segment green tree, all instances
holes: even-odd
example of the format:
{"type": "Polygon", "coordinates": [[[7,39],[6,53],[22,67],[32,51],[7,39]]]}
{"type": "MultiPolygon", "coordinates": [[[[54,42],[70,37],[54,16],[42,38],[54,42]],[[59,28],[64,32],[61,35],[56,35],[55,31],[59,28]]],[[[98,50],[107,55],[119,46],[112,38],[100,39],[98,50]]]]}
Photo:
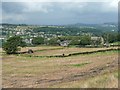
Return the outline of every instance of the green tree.
{"type": "Polygon", "coordinates": [[[108,34],[108,42],[111,43],[115,42],[117,38],[118,37],[114,35],[116,34],[109,33],[111,34],[108,34]]]}
{"type": "Polygon", "coordinates": [[[108,41],[108,35],[109,37],[108,33],[103,33],[102,37],[103,37],[105,43],[109,42],[108,41]]]}
{"type": "Polygon", "coordinates": [[[44,44],[44,38],[40,37],[35,37],[34,39],[33,37],[32,43],[33,45],[37,45],[44,44]]]}
{"type": "Polygon", "coordinates": [[[118,41],[118,36],[119,38],[118,33],[105,33],[104,32],[103,37],[106,43],[109,42],[107,43],[112,43],[118,41]]]}
{"type": "Polygon", "coordinates": [[[70,45],[79,45],[80,41],[78,40],[71,40],[70,45]]]}
{"type": "Polygon", "coordinates": [[[86,35],[82,36],[81,35],[80,44],[80,45],[85,46],[86,45],[90,45],[91,44],[91,40],[90,36],[86,35]]]}
{"type": "Polygon", "coordinates": [[[25,41],[24,43],[21,37],[19,36],[12,36],[14,37],[10,37],[4,44],[3,42],[3,48],[6,52],[6,54],[16,54],[19,49],[18,47],[25,47],[26,45],[25,41]]]}
{"type": "Polygon", "coordinates": [[[59,45],[58,38],[52,38],[48,41],[49,45],[59,45]]]}

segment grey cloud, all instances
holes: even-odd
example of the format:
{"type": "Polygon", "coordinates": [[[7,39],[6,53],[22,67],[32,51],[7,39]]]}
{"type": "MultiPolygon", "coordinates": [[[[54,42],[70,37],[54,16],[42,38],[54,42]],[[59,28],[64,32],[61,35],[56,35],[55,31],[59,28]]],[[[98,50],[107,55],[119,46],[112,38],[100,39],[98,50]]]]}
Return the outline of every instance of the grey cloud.
{"type": "Polygon", "coordinates": [[[5,12],[3,16],[5,15],[12,18],[5,20],[2,21],[7,22],[18,23],[35,24],[62,24],[79,23],[94,23],[111,22],[116,22],[117,20],[117,12],[116,10],[112,11],[106,11],[104,10],[107,8],[103,7],[103,3],[71,3],[73,2],[67,3],[54,3],[56,2],[50,3],[36,3],[37,5],[37,7],[33,6],[29,6],[29,8],[26,5],[27,3],[26,4],[17,2],[16,3],[10,2],[4,2],[2,6],[2,10],[5,12]],[[45,10],[49,11],[47,13],[41,12],[45,10]],[[31,9],[33,9],[28,12],[24,10],[31,9]],[[18,14],[21,15],[19,19],[18,14]],[[35,11],[34,13],[34,9],[35,11]],[[13,15],[15,16],[12,16],[13,15]]]}
{"type": "Polygon", "coordinates": [[[21,1],[20,3],[16,2],[3,2],[2,4],[2,8],[3,12],[10,14],[11,13],[22,13],[24,8],[26,7],[24,5],[21,1]]]}

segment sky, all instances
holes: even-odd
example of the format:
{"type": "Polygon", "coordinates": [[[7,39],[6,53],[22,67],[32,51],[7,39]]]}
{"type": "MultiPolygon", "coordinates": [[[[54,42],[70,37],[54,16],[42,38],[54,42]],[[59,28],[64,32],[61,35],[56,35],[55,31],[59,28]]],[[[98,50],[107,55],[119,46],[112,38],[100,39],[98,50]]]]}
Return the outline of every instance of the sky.
{"type": "Polygon", "coordinates": [[[119,3],[110,1],[104,2],[75,2],[71,1],[67,2],[47,2],[49,1],[43,2],[27,2],[29,1],[23,2],[14,2],[7,1],[5,2],[0,3],[2,7],[1,6],[2,14],[2,18],[0,18],[2,21],[2,23],[9,23],[18,24],[22,24],[47,25],[62,25],[79,23],[96,24],[110,22],[117,22],[118,20],[118,4],[119,3]]]}

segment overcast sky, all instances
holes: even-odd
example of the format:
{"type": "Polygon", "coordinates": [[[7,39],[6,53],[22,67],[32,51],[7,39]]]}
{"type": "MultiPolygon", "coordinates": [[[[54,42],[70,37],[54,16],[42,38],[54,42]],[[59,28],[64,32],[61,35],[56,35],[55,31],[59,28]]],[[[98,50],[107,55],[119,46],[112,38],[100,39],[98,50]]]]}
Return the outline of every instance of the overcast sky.
{"type": "Polygon", "coordinates": [[[2,2],[2,22],[5,23],[23,24],[35,24],[42,25],[40,24],[51,25],[55,25],[62,24],[60,25],[67,24],[84,23],[96,23],[113,22],[117,22],[118,18],[118,10],[117,3],[105,2],[2,2]]]}

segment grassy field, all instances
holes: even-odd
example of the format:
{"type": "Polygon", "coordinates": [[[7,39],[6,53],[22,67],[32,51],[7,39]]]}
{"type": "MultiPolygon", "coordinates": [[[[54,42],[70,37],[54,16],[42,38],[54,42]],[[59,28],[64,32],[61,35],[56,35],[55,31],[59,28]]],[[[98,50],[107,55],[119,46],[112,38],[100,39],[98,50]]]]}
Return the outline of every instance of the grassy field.
{"type": "MultiPolygon", "coordinates": [[[[118,86],[118,52],[116,51],[109,51],[105,52],[101,52],[90,54],[81,55],[66,57],[54,57],[50,58],[44,57],[27,57],[24,55],[7,55],[3,54],[2,61],[2,71],[3,69],[2,76],[2,83],[3,87],[8,88],[14,87],[15,88],[61,88],[88,88],[114,88],[112,87],[117,88],[118,86]]],[[[57,47],[49,47],[41,46],[39,47],[34,47],[34,50],[37,50],[31,55],[36,55],[45,56],[54,55],[69,54],[79,52],[93,51],[107,49],[111,49],[109,48],[77,48],[73,47],[69,48],[57,47]]],[[[22,49],[22,51],[26,51],[30,47],[22,49]]],[[[113,47],[111,48],[115,48],[117,47],[113,47]]]]}
{"type": "MultiPolygon", "coordinates": [[[[31,48],[31,49],[35,51],[31,56],[53,56],[60,55],[64,54],[67,55],[80,52],[88,52],[100,50],[114,49],[118,48],[117,47],[105,48],[81,48],[71,47],[73,48],[65,47],[56,47],[58,46],[54,47],[49,47],[51,46],[47,47],[43,46],[45,47],[30,47],[24,48],[20,51],[23,52],[21,51],[26,51],[31,48]]],[[[27,55],[29,55],[28,53],[27,55]]]]}

